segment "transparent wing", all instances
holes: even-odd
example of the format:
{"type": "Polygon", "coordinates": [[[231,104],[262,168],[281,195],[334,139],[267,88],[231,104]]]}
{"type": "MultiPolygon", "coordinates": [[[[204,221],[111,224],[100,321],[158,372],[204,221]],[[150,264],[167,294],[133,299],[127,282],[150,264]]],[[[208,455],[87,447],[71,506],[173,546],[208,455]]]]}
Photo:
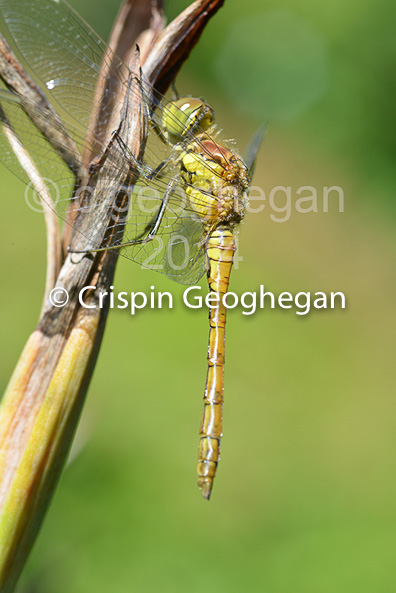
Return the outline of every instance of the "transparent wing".
{"type": "Polygon", "coordinates": [[[131,196],[129,202],[129,207],[124,218],[118,214],[117,221],[113,228],[113,244],[117,244],[117,228],[125,223],[125,230],[120,245],[124,245],[121,250],[121,254],[139,263],[144,267],[158,271],[184,284],[191,284],[197,282],[204,272],[205,267],[203,246],[204,236],[204,228],[202,222],[190,205],[183,186],[180,182],[178,174],[172,176],[173,170],[169,169],[166,176],[159,180],[152,180],[147,182],[143,179],[129,189],[131,196]],[[157,230],[150,237],[150,233],[156,226],[160,222],[157,230]],[[135,241],[142,241],[137,244],[127,244],[135,241]]]}
{"type": "MultiPolygon", "coordinates": [[[[175,163],[164,171],[160,178],[147,181],[143,178],[133,186],[113,187],[110,199],[114,206],[114,224],[112,228],[112,244],[121,248],[116,252],[148,268],[163,273],[180,282],[188,284],[198,281],[204,270],[204,262],[202,246],[203,226],[188,202],[183,185],[179,181],[178,165],[175,163]],[[129,195],[125,212],[119,210],[117,197],[122,193],[129,195]],[[157,220],[158,228],[151,240],[147,239],[157,220]],[[166,207],[162,206],[167,195],[166,207]]],[[[89,200],[82,203],[81,198],[88,189],[74,191],[75,178],[63,161],[55,152],[50,144],[38,130],[9,91],[1,91],[0,96],[0,154],[2,163],[28,186],[24,197],[28,206],[38,212],[42,211],[41,200],[10,144],[8,132],[10,127],[45,182],[52,201],[48,204],[64,222],[68,222],[67,212],[71,207],[83,215],[90,209],[89,200]]],[[[120,159],[130,162],[131,171],[135,166],[127,151],[115,142],[118,151],[109,154],[106,164],[110,177],[120,165],[120,159]]],[[[152,132],[146,149],[151,161],[169,156],[170,148],[163,145],[152,132]]],[[[102,245],[93,243],[94,229],[90,232],[85,226],[86,249],[99,249],[102,245]]],[[[87,142],[74,129],[74,136],[81,146],[86,146],[87,142]]],[[[80,234],[81,224],[73,227],[80,234]]]]}
{"type": "MultiPolygon", "coordinates": [[[[205,270],[204,255],[202,245],[203,228],[201,222],[193,218],[188,212],[176,213],[172,205],[169,205],[166,211],[163,223],[158,231],[148,243],[122,247],[120,254],[138,263],[143,267],[162,273],[183,284],[194,284],[201,278],[205,270]]],[[[127,224],[124,236],[133,240],[134,236],[139,236],[141,231],[147,226],[147,221],[143,221],[144,216],[139,219],[135,216],[133,224],[127,224]]]]}
{"type": "Polygon", "coordinates": [[[18,50],[43,90],[71,119],[75,128],[85,132],[90,122],[102,62],[106,64],[111,85],[107,82],[105,97],[110,102],[118,87],[124,85],[128,79],[129,69],[111,51],[108,47],[68,4],[58,0],[0,0],[0,8],[5,23],[18,50]]]}
{"type": "Polygon", "coordinates": [[[19,103],[12,100],[7,100],[7,96],[13,97],[9,91],[1,91],[0,96],[0,156],[2,164],[27,185],[25,192],[25,200],[28,206],[35,211],[42,212],[41,200],[30,179],[10,144],[10,134],[14,134],[17,142],[26,150],[32,163],[45,183],[52,201],[49,206],[54,209],[61,219],[65,220],[75,182],[75,177],[62,159],[54,150],[51,145],[38,130],[19,103]]]}

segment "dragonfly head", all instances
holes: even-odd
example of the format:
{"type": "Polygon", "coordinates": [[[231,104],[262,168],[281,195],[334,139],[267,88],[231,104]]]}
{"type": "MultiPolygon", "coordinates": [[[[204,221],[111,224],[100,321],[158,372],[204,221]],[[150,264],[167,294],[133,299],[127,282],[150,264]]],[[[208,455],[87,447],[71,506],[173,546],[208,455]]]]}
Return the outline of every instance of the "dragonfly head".
{"type": "Polygon", "coordinates": [[[206,103],[200,99],[191,97],[182,97],[170,103],[163,112],[162,119],[162,124],[163,132],[166,138],[170,143],[175,144],[187,137],[191,140],[191,135],[195,135],[208,130],[214,125],[215,117],[213,109],[206,103]]]}

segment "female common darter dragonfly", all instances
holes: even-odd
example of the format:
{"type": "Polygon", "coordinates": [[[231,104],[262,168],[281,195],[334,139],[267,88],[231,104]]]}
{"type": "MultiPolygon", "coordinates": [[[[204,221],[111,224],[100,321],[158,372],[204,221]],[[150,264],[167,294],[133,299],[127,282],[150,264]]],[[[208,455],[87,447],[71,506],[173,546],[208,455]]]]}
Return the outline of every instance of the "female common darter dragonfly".
{"type": "MultiPolygon", "coordinates": [[[[116,251],[145,267],[155,269],[184,284],[195,284],[206,271],[209,289],[217,296],[209,314],[210,322],[207,378],[204,396],[204,409],[200,432],[198,471],[198,484],[203,496],[209,500],[219,459],[222,430],[222,413],[224,378],[224,354],[226,309],[221,299],[227,291],[236,245],[235,229],[244,217],[254,156],[253,152],[248,165],[230,148],[218,141],[219,131],[215,125],[213,109],[200,99],[185,97],[169,100],[147,86],[140,90],[146,102],[151,126],[143,162],[137,163],[122,142],[118,143],[123,159],[129,159],[139,174],[139,180],[132,186],[127,214],[116,222],[111,246],[96,245],[86,233],[86,246],[82,252],[89,253],[109,249],[116,251]]],[[[8,31],[7,35],[43,92],[57,111],[67,132],[78,152],[73,165],[68,167],[62,151],[67,152],[67,147],[61,145],[57,153],[29,116],[29,110],[40,110],[40,106],[22,100],[5,84],[0,93],[0,118],[2,125],[0,136],[0,150],[3,164],[28,184],[29,178],[8,141],[7,129],[11,127],[48,186],[57,215],[78,231],[68,213],[71,207],[82,215],[84,207],[76,190],[76,161],[83,170],[83,154],[89,152],[92,162],[99,156],[103,141],[100,124],[93,135],[89,131],[95,97],[101,84],[100,72],[104,61],[109,65],[103,96],[109,105],[109,111],[102,110],[103,118],[110,118],[118,100],[120,87],[126,87],[131,75],[129,68],[114,56],[109,48],[81,18],[63,0],[0,0],[0,10],[8,31]]],[[[116,196],[123,188],[118,187],[113,190],[116,196]]]]}

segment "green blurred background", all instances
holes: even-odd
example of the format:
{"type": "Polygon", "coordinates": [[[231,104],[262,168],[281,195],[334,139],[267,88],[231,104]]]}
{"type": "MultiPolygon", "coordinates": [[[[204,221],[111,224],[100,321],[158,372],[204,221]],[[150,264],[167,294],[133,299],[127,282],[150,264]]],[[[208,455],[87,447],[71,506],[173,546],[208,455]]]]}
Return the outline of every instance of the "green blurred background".
{"type": "MultiPolygon", "coordinates": [[[[188,311],[179,301],[183,288],[120,257],[115,282],[116,291],[148,290],[149,285],[173,292],[177,306],[171,311],[143,311],[134,317],[121,310],[112,311],[70,462],[66,469],[19,589],[25,593],[129,593],[394,593],[396,586],[396,490],[394,377],[395,293],[395,101],[396,41],[392,0],[298,1],[226,0],[224,8],[214,17],[178,79],[178,92],[204,96],[215,108],[219,124],[243,151],[260,122],[270,122],[258,161],[255,180],[267,193],[276,186],[304,187],[342,186],[345,197],[345,213],[338,213],[335,201],[328,212],[292,213],[288,222],[273,222],[269,204],[262,213],[248,215],[240,234],[241,265],[233,272],[231,289],[239,294],[262,285],[273,291],[343,291],[348,299],[346,311],[314,311],[300,318],[293,310],[259,311],[248,318],[238,308],[228,314],[223,453],[211,502],[203,501],[195,484],[198,434],[206,369],[207,311],[188,311]]],[[[1,384],[5,387],[24,344],[39,316],[45,272],[45,243],[43,222],[24,204],[23,186],[2,168],[1,232],[3,285],[1,305],[1,384]]],[[[75,0],[72,4],[106,39],[119,2],[75,0]]],[[[174,17],[188,3],[174,0],[168,5],[168,17],[174,17]]]]}

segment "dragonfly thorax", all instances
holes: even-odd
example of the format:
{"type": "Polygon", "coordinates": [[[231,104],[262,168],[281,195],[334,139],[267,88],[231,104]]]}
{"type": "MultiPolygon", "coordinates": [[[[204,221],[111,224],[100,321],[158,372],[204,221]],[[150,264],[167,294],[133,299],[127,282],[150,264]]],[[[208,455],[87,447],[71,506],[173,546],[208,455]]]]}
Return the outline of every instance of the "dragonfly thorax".
{"type": "Polygon", "coordinates": [[[181,156],[181,172],[186,194],[189,199],[191,207],[202,220],[207,228],[212,228],[222,223],[237,224],[243,219],[245,213],[246,193],[249,184],[247,167],[239,157],[229,149],[216,143],[211,138],[200,140],[198,137],[196,142],[190,143],[181,156]]]}

